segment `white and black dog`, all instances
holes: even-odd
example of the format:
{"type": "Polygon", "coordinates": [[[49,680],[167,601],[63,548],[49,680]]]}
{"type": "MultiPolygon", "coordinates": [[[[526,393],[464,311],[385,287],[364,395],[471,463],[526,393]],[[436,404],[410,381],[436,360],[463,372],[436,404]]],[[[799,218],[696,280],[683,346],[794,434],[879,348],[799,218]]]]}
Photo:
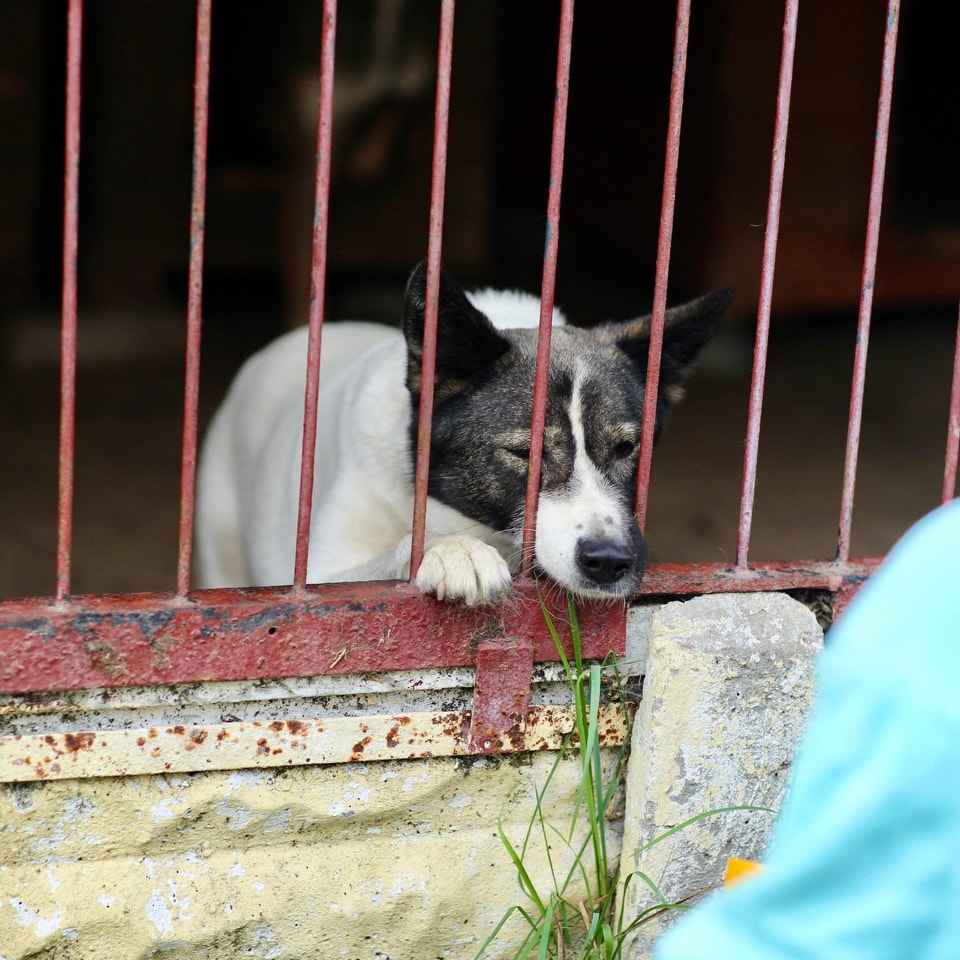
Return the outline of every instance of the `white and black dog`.
{"type": "MultiPolygon", "coordinates": [[[[540,300],[527,294],[492,290],[466,293],[445,273],[440,282],[438,339],[425,555],[415,583],[423,591],[472,605],[496,600],[510,590],[510,574],[519,564],[540,300]]],[[[424,317],[425,271],[422,263],[412,273],[405,294],[403,332],[372,323],[335,323],[324,328],[318,412],[315,483],[308,568],[309,583],[404,578],[408,575],[416,430],[424,317]]],[[[647,548],[632,514],[650,319],[643,318],[586,329],[571,327],[555,310],[535,551],[535,566],[565,588],[585,597],[627,597],[637,589],[643,574],[647,548]]],[[[206,437],[199,473],[197,545],[199,586],[282,585],[292,581],[299,479],[307,330],[302,328],[283,336],[252,357],[238,374],[206,437]]],[[[667,312],[656,429],[678,398],[695,359],[731,298],[722,290],[667,312]]]]}

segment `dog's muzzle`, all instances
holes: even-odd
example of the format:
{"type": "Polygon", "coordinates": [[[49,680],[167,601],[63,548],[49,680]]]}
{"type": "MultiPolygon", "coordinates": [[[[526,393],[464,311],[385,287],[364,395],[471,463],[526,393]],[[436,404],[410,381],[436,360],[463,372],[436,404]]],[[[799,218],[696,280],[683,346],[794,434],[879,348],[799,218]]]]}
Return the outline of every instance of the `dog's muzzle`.
{"type": "Polygon", "coordinates": [[[633,589],[640,584],[646,564],[647,551],[645,541],[635,525],[626,543],[602,537],[590,537],[579,540],[576,547],[575,558],[578,573],[586,582],[601,589],[608,589],[627,584],[633,589]]]}

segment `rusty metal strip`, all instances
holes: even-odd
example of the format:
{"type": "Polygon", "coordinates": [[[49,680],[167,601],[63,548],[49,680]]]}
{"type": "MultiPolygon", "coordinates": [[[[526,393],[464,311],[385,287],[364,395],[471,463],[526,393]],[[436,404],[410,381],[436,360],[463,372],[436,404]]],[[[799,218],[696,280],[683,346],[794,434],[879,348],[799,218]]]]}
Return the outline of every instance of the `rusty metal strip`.
{"type": "MultiPolygon", "coordinates": [[[[227,723],[203,726],[180,725],[134,729],[0,737],[0,783],[255,768],[473,755],[469,740],[470,712],[452,712],[281,720],[247,723],[227,723]]],[[[498,737],[492,747],[502,753],[559,749],[574,728],[574,708],[550,705],[527,709],[523,742],[498,737]]],[[[599,714],[599,743],[606,748],[626,743],[631,719],[621,705],[602,705],[599,714]]]]}
{"type": "Polygon", "coordinates": [[[316,160],[316,174],[307,367],[305,388],[296,543],[294,565],[294,583],[301,588],[305,585],[307,576],[316,448],[317,415],[322,329],[324,314],[331,168],[334,76],[337,0],[324,0],[322,20],[320,87],[316,160]]]}
{"type": "Polygon", "coordinates": [[[533,647],[528,637],[483,641],[477,651],[473,709],[469,741],[471,751],[477,753],[498,752],[497,745],[508,741],[516,750],[523,747],[526,733],[524,721],[528,710],[533,663],[533,647]]]}
{"type": "Polygon", "coordinates": [[[656,263],[655,285],[647,363],[647,369],[636,493],[636,517],[641,530],[645,528],[652,462],[652,458],[671,250],[686,67],[691,0],[678,0],[676,18],[669,105],[669,110],[656,263]]]}
{"type": "Polygon", "coordinates": [[[425,308],[417,430],[414,505],[412,523],[410,578],[415,580],[424,553],[431,436],[435,378],[439,291],[442,247],[449,108],[451,81],[455,0],[443,0],[440,20],[430,201],[425,308]]]}
{"type": "Polygon", "coordinates": [[[83,0],[70,0],[68,5],[66,82],[62,300],[61,317],[61,361],[58,489],[57,598],[63,601],[70,593],[73,527],[76,414],[77,294],[79,176],[83,0]]]}
{"type": "Polygon", "coordinates": [[[186,595],[190,589],[195,501],[195,488],[198,439],[198,415],[202,321],[202,295],[204,252],[208,119],[212,0],[197,0],[194,102],[194,135],[188,288],[187,325],[182,446],[177,591],[181,595],[186,595]]]}
{"type": "Polygon", "coordinates": [[[942,502],[945,504],[956,496],[958,464],[960,457],[960,311],[958,311],[958,319],[949,410],[942,496],[942,502]]]}
{"type": "Polygon", "coordinates": [[[761,423],[774,281],[789,120],[799,0],[787,0],[784,13],[783,36],[767,207],[753,362],[746,433],[737,546],[737,566],[743,568],[747,565],[755,496],[760,427],[761,423]]]}
{"type": "Polygon", "coordinates": [[[872,308],[875,282],[889,129],[891,112],[899,18],[899,0],[888,0],[880,90],[878,97],[876,129],[860,292],[859,309],[843,474],[843,483],[839,521],[837,559],[844,562],[849,556],[854,502],[872,308]]]}
{"type": "MultiPolygon", "coordinates": [[[[530,637],[536,661],[556,661],[556,651],[545,627],[536,584],[518,584],[513,598],[496,607],[472,609],[427,599],[406,583],[331,584],[306,590],[200,590],[187,600],[168,594],[85,597],[61,608],[53,599],[0,603],[0,692],[17,693],[175,683],[374,672],[441,666],[471,666],[482,641],[508,637],[530,637]]],[[[600,660],[610,652],[623,655],[626,633],[626,612],[623,604],[582,603],[579,613],[585,656],[600,660]]],[[[566,617],[562,601],[554,598],[549,605],[559,624],[566,617]]]]}
{"type": "Polygon", "coordinates": [[[561,0],[549,180],[539,325],[538,331],[532,404],[531,430],[521,555],[521,571],[524,576],[530,576],[534,566],[535,537],[550,361],[550,352],[560,227],[560,213],[574,15],[574,0],[561,0]]]}

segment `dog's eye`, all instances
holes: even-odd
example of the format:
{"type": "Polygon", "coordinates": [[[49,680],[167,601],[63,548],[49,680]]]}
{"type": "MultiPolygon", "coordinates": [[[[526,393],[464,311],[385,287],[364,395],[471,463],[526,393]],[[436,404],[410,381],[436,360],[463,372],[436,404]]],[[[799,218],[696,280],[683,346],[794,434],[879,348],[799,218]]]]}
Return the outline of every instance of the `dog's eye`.
{"type": "Polygon", "coordinates": [[[616,444],[611,451],[611,457],[615,460],[621,460],[629,458],[633,454],[636,445],[631,441],[624,440],[616,444]]]}
{"type": "Polygon", "coordinates": [[[509,447],[500,448],[510,456],[525,461],[529,458],[529,451],[528,447],[513,446],[509,447]]]}

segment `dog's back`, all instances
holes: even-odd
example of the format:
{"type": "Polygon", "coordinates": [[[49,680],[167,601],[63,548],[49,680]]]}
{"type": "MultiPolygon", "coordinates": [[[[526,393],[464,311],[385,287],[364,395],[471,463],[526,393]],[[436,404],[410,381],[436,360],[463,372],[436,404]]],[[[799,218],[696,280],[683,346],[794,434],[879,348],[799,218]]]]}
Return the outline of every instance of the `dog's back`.
{"type": "MultiPolygon", "coordinates": [[[[251,585],[262,581],[251,568],[249,558],[257,554],[273,556],[266,565],[293,568],[292,546],[288,557],[274,556],[292,541],[296,518],[308,331],[305,326],[282,336],[251,357],[241,368],[211,424],[205,440],[199,468],[196,531],[198,587],[251,585]],[[265,505],[277,523],[269,537],[258,536],[265,505]]],[[[370,350],[392,339],[401,351],[401,334],[383,325],[353,322],[328,324],[323,331],[317,432],[323,434],[323,420],[337,414],[331,408],[343,379],[351,377],[370,350]]],[[[281,583],[281,577],[267,577],[281,583]]]]}

